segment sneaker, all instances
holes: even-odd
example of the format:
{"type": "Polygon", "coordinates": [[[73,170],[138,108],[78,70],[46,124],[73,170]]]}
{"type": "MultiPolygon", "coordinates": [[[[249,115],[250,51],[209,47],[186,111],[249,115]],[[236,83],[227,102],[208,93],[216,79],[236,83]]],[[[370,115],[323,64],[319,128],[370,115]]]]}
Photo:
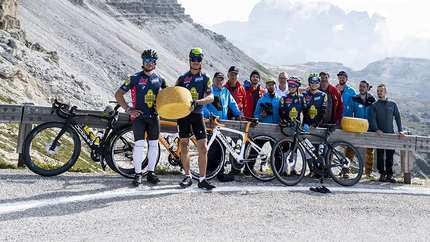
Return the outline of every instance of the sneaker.
{"type": "Polygon", "coordinates": [[[142,175],[140,172],[139,174],[135,174],[135,176],[132,182],[133,185],[137,187],[138,186],[141,184],[142,180],[142,175]]]}
{"type": "Polygon", "coordinates": [[[198,187],[201,188],[207,188],[205,189],[210,190],[217,187],[213,185],[210,182],[205,179],[203,180],[198,182],[198,187]]]}
{"type": "Polygon", "coordinates": [[[160,180],[159,179],[154,172],[148,172],[147,177],[147,181],[153,184],[157,184],[160,180]]]}
{"type": "Polygon", "coordinates": [[[192,178],[188,176],[187,176],[178,184],[183,188],[184,188],[188,187],[192,185],[192,178]]]}
{"type": "Polygon", "coordinates": [[[292,175],[294,175],[298,176],[299,175],[297,171],[295,170],[294,170],[290,171],[291,176],[292,175]]]}
{"type": "Polygon", "coordinates": [[[387,181],[391,183],[396,183],[396,180],[391,176],[393,175],[387,175],[386,180],[387,181]]]}
{"type": "Polygon", "coordinates": [[[385,174],[381,174],[379,180],[381,182],[385,182],[386,181],[386,177],[385,174]]]}

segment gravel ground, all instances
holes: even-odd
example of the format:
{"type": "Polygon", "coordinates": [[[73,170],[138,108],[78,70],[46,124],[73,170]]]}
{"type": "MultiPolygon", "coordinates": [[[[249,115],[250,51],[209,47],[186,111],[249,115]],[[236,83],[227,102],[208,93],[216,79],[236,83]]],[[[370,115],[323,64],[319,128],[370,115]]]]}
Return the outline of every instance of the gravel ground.
{"type": "Polygon", "coordinates": [[[282,240],[301,241],[305,240],[338,241],[376,240],[381,241],[427,241],[430,234],[428,229],[429,219],[430,186],[425,183],[408,185],[399,183],[395,184],[364,180],[352,187],[341,187],[328,180],[326,184],[333,193],[323,194],[309,191],[309,187],[319,185],[316,180],[307,179],[293,187],[287,187],[276,181],[261,182],[249,177],[237,177],[235,182],[222,183],[212,180],[217,187],[212,191],[198,189],[195,181],[191,188],[181,190],[177,184],[183,177],[178,175],[160,176],[161,182],[153,187],[145,183],[137,188],[131,186],[131,181],[114,174],[97,174],[67,173],[54,177],[42,177],[25,170],[7,170],[0,170],[0,241],[98,241],[104,239],[119,241],[141,240],[146,241],[188,241],[193,240],[216,241],[255,241],[259,240],[274,241],[282,240]]]}

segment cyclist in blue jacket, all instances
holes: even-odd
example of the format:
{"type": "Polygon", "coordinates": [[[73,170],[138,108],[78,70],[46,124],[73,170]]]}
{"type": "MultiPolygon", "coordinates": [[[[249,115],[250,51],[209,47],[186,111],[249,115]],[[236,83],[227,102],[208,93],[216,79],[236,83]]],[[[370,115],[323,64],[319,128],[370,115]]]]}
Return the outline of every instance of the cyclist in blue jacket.
{"type": "Polygon", "coordinates": [[[275,92],[275,88],[276,82],[274,78],[270,78],[265,81],[266,85],[267,92],[258,100],[254,113],[254,117],[258,118],[258,120],[264,123],[268,123],[277,124],[279,123],[280,119],[278,111],[280,102],[280,98],[275,92]]]}

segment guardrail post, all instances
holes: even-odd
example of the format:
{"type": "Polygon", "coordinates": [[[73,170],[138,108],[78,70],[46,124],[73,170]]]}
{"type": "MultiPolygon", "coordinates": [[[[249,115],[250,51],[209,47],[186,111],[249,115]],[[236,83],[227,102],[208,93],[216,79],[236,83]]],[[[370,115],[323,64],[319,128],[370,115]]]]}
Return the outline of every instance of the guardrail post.
{"type": "MultiPolygon", "coordinates": [[[[402,173],[403,171],[404,177],[404,183],[407,184],[411,184],[411,172],[413,169],[413,153],[414,152],[410,151],[401,150],[400,152],[401,168],[402,173]]],[[[408,135],[411,135],[411,132],[409,131],[405,133],[408,135]]]]}
{"type": "MultiPolygon", "coordinates": [[[[33,128],[33,124],[23,124],[21,119],[21,121],[19,125],[18,139],[16,153],[20,154],[19,155],[18,158],[18,162],[17,166],[20,167],[24,167],[24,160],[22,156],[22,149],[23,143],[25,138],[32,129],[33,128]]],[[[34,103],[23,103],[24,106],[30,105],[34,105],[34,103]]],[[[22,117],[24,116],[25,106],[22,110],[22,117]]]]}

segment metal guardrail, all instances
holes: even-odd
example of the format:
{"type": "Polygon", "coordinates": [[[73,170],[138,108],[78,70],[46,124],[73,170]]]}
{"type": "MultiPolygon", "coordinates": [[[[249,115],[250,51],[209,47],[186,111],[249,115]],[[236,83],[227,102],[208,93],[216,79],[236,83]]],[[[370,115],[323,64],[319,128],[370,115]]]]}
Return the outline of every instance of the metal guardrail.
{"type": "MultiPolygon", "coordinates": [[[[413,168],[413,152],[430,152],[430,138],[426,137],[407,134],[404,139],[399,140],[396,134],[385,134],[381,137],[373,132],[355,133],[341,130],[337,130],[331,134],[330,141],[342,140],[347,141],[357,147],[388,149],[400,150],[401,166],[401,170],[404,174],[404,182],[410,184],[411,178],[410,174],[413,168]]],[[[60,122],[65,121],[54,113],[51,114],[51,107],[35,106],[29,104],[19,105],[14,105],[0,104],[0,123],[20,124],[19,130],[17,148],[17,153],[21,154],[21,147],[26,136],[31,130],[33,125],[42,123],[56,121],[60,122]]],[[[251,136],[256,135],[266,134],[278,139],[284,137],[277,124],[269,124],[261,123],[249,131],[251,136]]],[[[87,125],[92,128],[104,129],[106,126],[102,120],[92,116],[75,117],[79,123],[87,125]]],[[[220,122],[229,128],[244,131],[246,125],[246,121],[238,121],[224,120],[220,122]]],[[[122,112],[116,125],[120,125],[129,122],[129,116],[122,112]]],[[[100,115],[101,111],[87,110],[79,110],[78,108],[77,113],[84,114],[93,114],[100,115]]],[[[173,126],[161,126],[161,132],[176,132],[173,126]]],[[[310,141],[318,142],[317,138],[309,137],[310,141]]],[[[324,129],[318,129],[310,132],[324,132],[324,129]]],[[[21,155],[17,165],[23,165],[21,155]]],[[[226,133],[234,138],[235,134],[230,134],[226,133]]],[[[291,136],[293,131],[288,131],[291,136]]]]}

